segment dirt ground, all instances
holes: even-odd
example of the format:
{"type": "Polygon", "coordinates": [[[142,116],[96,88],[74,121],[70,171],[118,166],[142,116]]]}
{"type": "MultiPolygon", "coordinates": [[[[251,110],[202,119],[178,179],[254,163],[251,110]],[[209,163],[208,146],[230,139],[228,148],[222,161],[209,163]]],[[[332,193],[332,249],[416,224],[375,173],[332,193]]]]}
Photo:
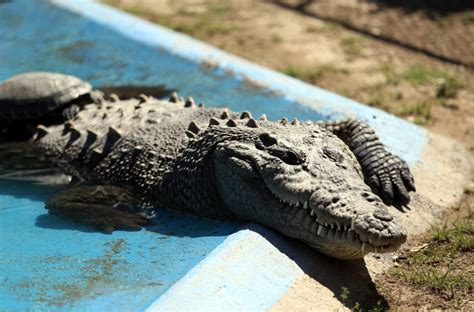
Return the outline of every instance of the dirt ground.
{"type": "MultiPolygon", "coordinates": [[[[415,1],[393,0],[380,1],[360,0],[330,0],[308,1],[286,0],[279,1],[235,0],[185,0],[181,1],[163,0],[104,0],[109,4],[181,32],[188,34],[237,55],[366,104],[382,109],[425,127],[433,132],[460,141],[470,152],[474,152],[474,29],[474,5],[469,1],[443,1],[433,0],[415,1]]],[[[378,282],[390,306],[395,309],[444,308],[454,308],[449,300],[406,285],[390,276],[379,278],[378,282]],[[392,291],[401,289],[400,296],[389,295],[392,291]],[[437,305],[422,305],[432,301],[437,305]]],[[[466,191],[467,208],[472,209],[473,199],[472,192],[466,191]]],[[[411,245],[419,244],[424,238],[412,240],[411,245]]],[[[466,263],[472,268],[472,259],[466,263]]],[[[461,302],[458,307],[465,308],[461,302]]]]}

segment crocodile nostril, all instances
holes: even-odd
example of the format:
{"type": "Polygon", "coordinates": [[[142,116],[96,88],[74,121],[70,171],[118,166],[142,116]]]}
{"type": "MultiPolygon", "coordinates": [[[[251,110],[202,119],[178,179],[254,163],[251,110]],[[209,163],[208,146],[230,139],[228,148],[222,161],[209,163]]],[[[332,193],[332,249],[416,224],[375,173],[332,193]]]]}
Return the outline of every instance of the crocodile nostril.
{"type": "Polygon", "coordinates": [[[375,211],[373,214],[374,217],[382,221],[384,221],[388,222],[393,220],[393,217],[387,213],[383,211],[375,211]]]}

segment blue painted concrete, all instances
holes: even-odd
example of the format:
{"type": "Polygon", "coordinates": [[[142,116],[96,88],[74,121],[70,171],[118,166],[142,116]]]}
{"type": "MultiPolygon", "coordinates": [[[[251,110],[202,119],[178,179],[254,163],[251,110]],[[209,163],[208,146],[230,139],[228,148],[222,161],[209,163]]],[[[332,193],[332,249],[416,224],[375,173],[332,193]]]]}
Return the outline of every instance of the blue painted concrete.
{"type": "Polygon", "coordinates": [[[116,310],[139,311],[144,309],[205,257],[224,240],[226,236],[235,231],[238,225],[229,223],[190,218],[173,212],[161,211],[158,219],[155,224],[139,232],[115,232],[109,235],[91,231],[88,227],[75,224],[47,214],[44,208],[44,201],[57,190],[53,188],[9,181],[0,181],[0,310],[23,310],[112,311],[116,310]]]}
{"type": "MultiPolygon", "coordinates": [[[[284,117],[312,120],[349,116],[363,119],[373,126],[391,150],[402,155],[413,165],[420,159],[426,140],[426,135],[423,129],[376,109],[371,108],[243,60],[185,36],[97,3],[85,0],[44,2],[38,1],[18,0],[0,3],[0,81],[23,71],[40,70],[57,71],[75,75],[91,82],[96,86],[145,85],[164,85],[212,106],[226,106],[236,111],[249,110],[256,115],[265,113],[272,119],[284,117]]],[[[28,185],[0,183],[0,198],[1,264],[0,308],[5,309],[86,309],[100,310],[113,309],[142,310],[201,260],[231,232],[235,229],[235,225],[200,221],[164,213],[158,232],[116,233],[110,236],[92,232],[46,215],[42,207],[46,194],[55,190],[28,185]],[[177,225],[179,230],[169,233],[177,225]],[[39,192],[41,196],[30,196],[39,192]]],[[[295,277],[294,271],[284,268],[281,272],[285,289],[295,277]]],[[[279,297],[270,295],[260,299],[259,307],[269,307],[279,297]]],[[[265,281],[279,283],[279,279],[270,274],[265,281]]],[[[229,287],[230,293],[245,290],[229,287]]],[[[258,248],[264,251],[267,247],[261,243],[258,248]]],[[[263,269],[254,274],[266,274],[263,269]]],[[[207,288],[204,280],[200,287],[207,288]]],[[[264,281],[257,278],[257,284],[264,281]]]]}

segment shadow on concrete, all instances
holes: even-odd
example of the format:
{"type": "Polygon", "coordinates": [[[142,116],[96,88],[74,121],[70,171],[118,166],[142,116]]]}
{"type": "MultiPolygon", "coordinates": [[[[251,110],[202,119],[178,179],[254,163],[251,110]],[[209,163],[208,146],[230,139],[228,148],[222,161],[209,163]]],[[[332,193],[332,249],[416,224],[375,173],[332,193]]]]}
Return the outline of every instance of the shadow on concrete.
{"type": "Polygon", "coordinates": [[[246,228],[258,233],[275,246],[279,251],[283,253],[296,263],[306,274],[322,285],[328,288],[340,302],[351,310],[358,303],[362,310],[368,310],[374,307],[388,308],[388,304],[386,300],[378,291],[367,269],[364,259],[358,260],[346,261],[334,259],[326,256],[314,250],[297,240],[282,236],[274,231],[256,224],[248,224],[246,228]],[[341,295],[343,286],[349,290],[349,294],[347,300],[342,300],[341,295]]]}

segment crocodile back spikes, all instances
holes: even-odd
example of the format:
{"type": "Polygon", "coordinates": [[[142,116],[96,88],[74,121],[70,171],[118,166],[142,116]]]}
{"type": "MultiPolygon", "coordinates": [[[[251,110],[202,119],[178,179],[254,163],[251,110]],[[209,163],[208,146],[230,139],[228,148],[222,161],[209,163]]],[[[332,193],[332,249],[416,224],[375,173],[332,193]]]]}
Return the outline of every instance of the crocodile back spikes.
{"type": "Polygon", "coordinates": [[[193,98],[192,97],[188,97],[186,100],[185,104],[183,105],[186,107],[191,107],[195,106],[195,102],[193,98]]]}
{"type": "Polygon", "coordinates": [[[241,113],[240,118],[241,119],[245,119],[252,118],[252,116],[250,112],[246,111],[245,111],[241,113]]]}
{"type": "Polygon", "coordinates": [[[198,134],[202,131],[201,130],[200,128],[195,121],[192,121],[188,126],[187,130],[197,135],[198,134]]]}
{"type": "Polygon", "coordinates": [[[228,127],[237,127],[237,123],[232,119],[229,119],[226,124],[228,127]]]}
{"type": "Polygon", "coordinates": [[[178,101],[178,96],[177,92],[172,92],[174,93],[171,93],[169,100],[169,102],[173,103],[177,103],[178,101]]]}
{"type": "Polygon", "coordinates": [[[247,127],[254,128],[258,128],[258,125],[256,121],[252,118],[251,119],[250,118],[246,124],[247,127]]]}

